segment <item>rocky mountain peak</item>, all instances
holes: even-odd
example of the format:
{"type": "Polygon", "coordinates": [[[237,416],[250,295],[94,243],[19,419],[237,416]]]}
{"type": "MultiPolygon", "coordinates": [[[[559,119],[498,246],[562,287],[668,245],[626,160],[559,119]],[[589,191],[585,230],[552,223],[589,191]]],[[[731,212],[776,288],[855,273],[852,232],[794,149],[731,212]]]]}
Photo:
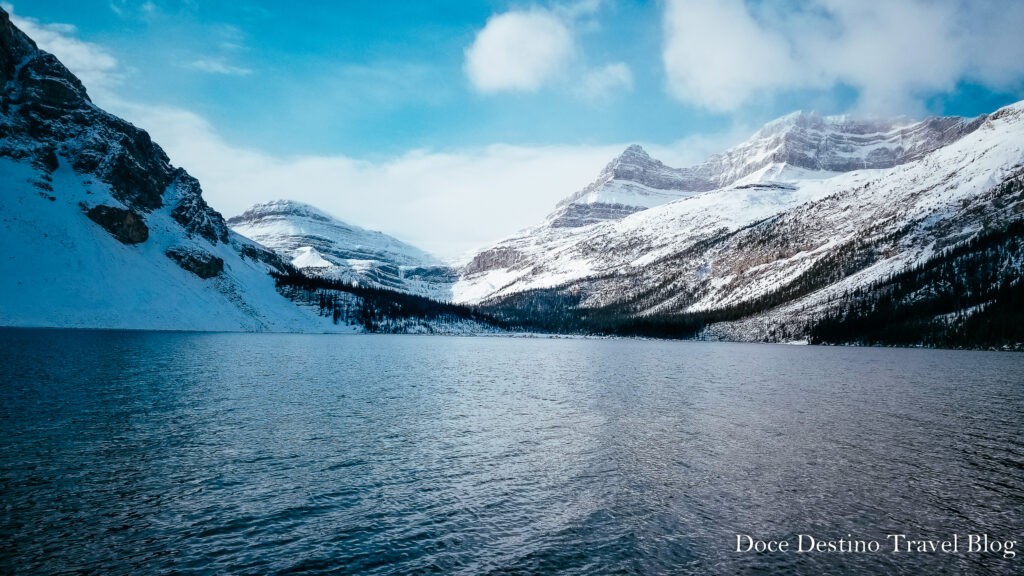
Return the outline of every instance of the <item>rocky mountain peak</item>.
{"type": "Polygon", "coordinates": [[[621,154],[614,159],[609,165],[624,164],[642,164],[649,163],[653,161],[647,151],[640,144],[632,144],[625,149],[621,154]]]}
{"type": "Polygon", "coordinates": [[[887,118],[860,118],[847,115],[823,116],[813,111],[797,111],[767,123],[746,141],[697,165],[687,168],[672,168],[653,158],[639,145],[631,145],[609,163],[593,183],[562,200],[546,221],[552,227],[579,227],[606,220],[618,219],[635,212],[691,195],[741,183],[762,182],[790,183],[798,180],[821,178],[852,170],[888,168],[916,160],[953,142],[981,126],[986,118],[939,117],[917,122],[905,117],[887,118]]]}
{"type": "Polygon", "coordinates": [[[822,178],[834,174],[863,169],[887,169],[916,160],[933,151],[952,143],[981,126],[985,118],[937,117],[918,122],[905,117],[887,118],[860,118],[848,115],[822,116],[814,112],[798,111],[769,122],[746,141],[691,168],[695,175],[711,183],[713,188],[728,186],[746,179],[789,182],[809,178],[822,178]]]}
{"type": "Polygon", "coordinates": [[[656,173],[670,170],[661,162],[652,158],[642,146],[634,144],[628,147],[608,164],[602,172],[602,176],[624,180],[629,180],[657,187],[666,185],[665,179],[657,177],[656,173]]]}
{"type": "Polygon", "coordinates": [[[68,162],[77,173],[91,175],[108,186],[114,199],[141,219],[151,211],[168,205],[172,216],[190,233],[197,233],[214,242],[227,242],[228,231],[221,215],[209,207],[203,199],[198,181],[172,165],[164,151],[152,141],[148,133],[98,108],[91,102],[81,81],[54,56],[42,50],[25,34],[13,24],[8,13],[0,8],[0,145],[0,156],[29,162],[47,174],[54,172],[62,162],[68,162]]]}
{"type": "Polygon", "coordinates": [[[227,223],[236,232],[272,250],[295,266],[312,274],[368,286],[375,286],[446,299],[452,281],[451,272],[435,257],[417,248],[379,231],[369,230],[342,221],[308,204],[292,200],[281,199],[254,205],[240,215],[230,218],[227,223]]]}

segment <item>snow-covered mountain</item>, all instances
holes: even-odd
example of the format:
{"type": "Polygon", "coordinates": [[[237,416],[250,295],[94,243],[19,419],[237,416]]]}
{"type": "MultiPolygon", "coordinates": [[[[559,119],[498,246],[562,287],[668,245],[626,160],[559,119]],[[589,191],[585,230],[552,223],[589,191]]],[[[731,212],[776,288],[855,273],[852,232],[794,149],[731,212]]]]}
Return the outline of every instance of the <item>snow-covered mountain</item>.
{"type": "Polygon", "coordinates": [[[708,183],[685,170],[673,169],[654,159],[639,145],[632,145],[609,163],[595,181],[559,203],[554,211],[545,221],[544,226],[555,228],[575,228],[603,221],[619,219],[632,213],[688,196],[708,188],[708,183]]]}
{"type": "Polygon", "coordinates": [[[430,254],[381,232],[367,230],[344,222],[310,205],[290,200],[279,200],[253,206],[242,214],[227,221],[232,230],[267,247],[289,260],[292,265],[309,273],[363,285],[384,287],[443,300],[449,299],[451,285],[455,278],[453,272],[430,254]]]}
{"type": "Polygon", "coordinates": [[[577,227],[620,218],[639,211],[700,193],[740,183],[780,183],[811,178],[821,178],[857,169],[888,168],[921,158],[925,154],[952,142],[977,128],[978,121],[956,117],[934,118],[918,123],[906,119],[884,120],[859,120],[844,116],[820,116],[813,113],[797,112],[767,124],[747,141],[696,166],[681,169],[671,168],[652,158],[640,145],[632,145],[610,162],[594,182],[560,202],[544,224],[550,227],[577,227]]]}
{"type": "MultiPolygon", "coordinates": [[[[842,293],[924,262],[944,249],[1021,218],[1024,207],[1014,185],[1024,161],[1024,102],[978,118],[934,118],[921,122],[856,120],[797,113],[768,124],[745,143],[688,170],[665,168],[634,147],[610,165],[594,184],[564,201],[559,208],[602,195],[604,186],[622,179],[641,185],[648,174],[658,174],[659,190],[671,189],[678,196],[662,204],[642,205],[654,195],[637,195],[622,213],[561,226],[556,218],[499,243],[477,255],[464,269],[453,291],[455,301],[490,304],[513,309],[579,309],[637,318],[732,309],[771,316],[776,306],[786,305],[783,315],[790,319],[842,293]],[[615,171],[621,165],[643,165],[641,170],[615,171]]],[[[765,336],[753,327],[765,325],[755,320],[724,335],[757,339],[765,336]]]]}
{"type": "Polygon", "coordinates": [[[81,82],[53,56],[38,49],[34,42],[12,24],[8,14],[0,9],[0,258],[0,325],[213,330],[330,330],[334,325],[309,308],[297,306],[278,293],[268,271],[281,269],[281,259],[259,245],[229,231],[222,217],[203,200],[199,183],[184,170],[171,165],[165,153],[142,130],[94,106],[81,82]]]}

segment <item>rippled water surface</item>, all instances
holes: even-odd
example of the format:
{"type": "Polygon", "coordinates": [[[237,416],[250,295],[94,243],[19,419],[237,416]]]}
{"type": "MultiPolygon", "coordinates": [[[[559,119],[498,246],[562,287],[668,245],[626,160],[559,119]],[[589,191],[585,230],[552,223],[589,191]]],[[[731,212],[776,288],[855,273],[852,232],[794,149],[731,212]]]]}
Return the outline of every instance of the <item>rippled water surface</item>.
{"type": "Polygon", "coordinates": [[[794,573],[1023,573],[1024,551],[1009,560],[997,554],[760,554],[735,552],[736,533],[795,541],[797,534],[882,540],[891,532],[938,539],[973,533],[1021,541],[1024,506],[1024,354],[639,341],[360,336],[143,333],[1,330],[0,335],[0,573],[248,573],[482,574],[745,573],[769,568],[794,573]]]}

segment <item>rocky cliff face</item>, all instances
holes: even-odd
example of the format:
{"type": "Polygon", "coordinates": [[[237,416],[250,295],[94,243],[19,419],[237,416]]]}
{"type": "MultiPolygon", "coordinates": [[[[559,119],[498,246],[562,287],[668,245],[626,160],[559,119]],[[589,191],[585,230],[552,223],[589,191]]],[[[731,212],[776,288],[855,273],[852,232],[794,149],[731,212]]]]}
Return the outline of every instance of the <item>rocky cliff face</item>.
{"type": "Polygon", "coordinates": [[[799,180],[811,175],[848,172],[853,170],[890,168],[920,159],[926,154],[952,143],[976,130],[985,120],[984,116],[972,119],[957,117],[938,117],[915,123],[906,119],[882,120],[862,120],[844,116],[820,116],[813,113],[797,112],[767,124],[747,141],[693,168],[694,173],[715,188],[731,185],[747,179],[758,182],[799,180]]]}

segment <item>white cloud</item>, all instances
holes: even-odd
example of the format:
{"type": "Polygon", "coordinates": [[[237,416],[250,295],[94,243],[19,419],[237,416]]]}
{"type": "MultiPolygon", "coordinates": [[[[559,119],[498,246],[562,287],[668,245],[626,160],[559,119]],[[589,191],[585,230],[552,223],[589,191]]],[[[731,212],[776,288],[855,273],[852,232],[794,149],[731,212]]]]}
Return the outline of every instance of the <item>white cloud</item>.
{"type": "Polygon", "coordinates": [[[465,51],[465,69],[471,83],[478,90],[485,93],[504,91],[535,91],[565,68],[573,54],[573,38],[566,24],[552,13],[541,9],[514,11],[492,16],[487,22],[484,28],[478,32],[474,41],[465,51]]]}
{"type": "Polygon", "coordinates": [[[497,240],[519,229],[539,222],[560,199],[585,186],[625,145],[595,146],[523,146],[495,145],[474,149],[442,152],[415,150],[394,158],[373,162],[342,156],[279,157],[226,142],[206,120],[196,114],[176,108],[119,103],[110,110],[147,129],[176,165],[183,166],[202,182],[204,198],[227,217],[240,213],[252,204],[285,197],[311,203],[353,224],[384,231],[444,257],[452,257],[497,240]]]}
{"type": "Polygon", "coordinates": [[[555,4],[552,8],[552,11],[558,14],[567,21],[574,22],[592,16],[598,12],[606,0],[577,0],[576,2],[555,4]]]}
{"type": "Polygon", "coordinates": [[[841,84],[858,89],[860,111],[877,113],[918,112],[923,97],[952,90],[960,81],[979,82],[993,89],[1019,89],[1024,78],[1024,42],[1020,42],[1020,31],[1024,26],[1024,3],[1008,0],[888,0],[884,2],[848,2],[840,0],[808,0],[795,5],[789,0],[767,0],[755,5],[739,0],[708,2],[697,0],[669,0],[665,7],[663,59],[669,91],[680,100],[711,110],[734,110],[752,101],[790,90],[828,89],[841,84]]]}
{"type": "Polygon", "coordinates": [[[631,91],[633,87],[633,77],[630,69],[625,63],[617,62],[605,66],[601,68],[592,70],[585,73],[577,89],[578,94],[583,98],[594,101],[605,101],[609,99],[618,91],[631,91]]]}
{"type": "Polygon", "coordinates": [[[16,16],[13,5],[3,4],[4,9],[10,14],[13,23],[35,41],[40,48],[54,55],[72,72],[78,77],[89,90],[108,90],[122,81],[117,60],[99,45],[81,40],[75,37],[77,30],[73,25],[54,23],[44,24],[35,19],[16,16]]]}
{"type": "Polygon", "coordinates": [[[535,92],[548,85],[557,84],[570,88],[568,92],[584,100],[595,102],[607,102],[616,91],[630,91],[633,85],[632,72],[625,63],[617,62],[593,68],[583,59],[578,36],[600,28],[595,17],[603,0],[580,0],[576,2],[554,4],[550,9],[534,8],[527,10],[515,10],[492,16],[477,34],[473,42],[465,51],[465,71],[472,86],[481,93],[514,92],[535,92]]]}
{"type": "Polygon", "coordinates": [[[665,11],[665,45],[663,55],[670,90],[676,97],[714,109],[733,109],[740,105],[756,91],[782,87],[791,84],[796,71],[786,43],[780,36],[764,30],[752,19],[741,0],[725,0],[717,2],[670,0],[665,11]]]}
{"type": "Polygon", "coordinates": [[[253,73],[251,69],[228,64],[224,61],[219,59],[200,59],[189,64],[188,67],[197,70],[213,74],[243,76],[253,73]]]}

